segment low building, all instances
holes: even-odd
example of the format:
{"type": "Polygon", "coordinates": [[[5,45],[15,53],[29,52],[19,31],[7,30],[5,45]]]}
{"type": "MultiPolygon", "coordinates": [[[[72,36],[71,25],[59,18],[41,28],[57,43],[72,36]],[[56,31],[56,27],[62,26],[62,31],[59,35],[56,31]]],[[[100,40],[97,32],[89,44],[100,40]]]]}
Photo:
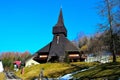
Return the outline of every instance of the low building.
{"type": "Polygon", "coordinates": [[[1,59],[0,61],[0,72],[3,72],[4,70],[3,65],[1,59]]]}
{"type": "Polygon", "coordinates": [[[29,66],[40,64],[34,60],[33,61],[34,56],[34,54],[32,57],[28,58],[25,62],[25,67],[31,67],[29,66]]]}
{"type": "Polygon", "coordinates": [[[13,62],[14,66],[14,70],[17,71],[20,69],[21,65],[21,61],[15,61],[13,62]]]}

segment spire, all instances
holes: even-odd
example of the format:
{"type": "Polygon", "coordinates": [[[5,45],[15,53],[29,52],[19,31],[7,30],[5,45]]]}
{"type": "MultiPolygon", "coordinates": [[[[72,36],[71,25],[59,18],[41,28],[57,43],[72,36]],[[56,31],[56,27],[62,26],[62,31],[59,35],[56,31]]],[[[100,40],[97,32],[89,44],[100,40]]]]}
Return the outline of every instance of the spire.
{"type": "Polygon", "coordinates": [[[60,13],[58,18],[58,22],[57,22],[56,26],[63,26],[64,24],[63,16],[62,12],[62,8],[61,6],[60,13]]]}
{"type": "Polygon", "coordinates": [[[67,36],[67,31],[64,25],[63,14],[62,13],[62,9],[61,7],[60,11],[57,23],[53,28],[53,34],[64,34],[65,36],[66,38],[67,36]]]}

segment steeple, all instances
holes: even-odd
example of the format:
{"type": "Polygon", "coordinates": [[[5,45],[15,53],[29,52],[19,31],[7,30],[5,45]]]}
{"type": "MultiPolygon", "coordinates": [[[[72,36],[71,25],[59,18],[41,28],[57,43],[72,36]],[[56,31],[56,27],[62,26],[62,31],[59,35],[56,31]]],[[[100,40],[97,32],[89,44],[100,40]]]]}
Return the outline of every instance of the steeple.
{"type": "Polygon", "coordinates": [[[66,38],[67,36],[67,31],[64,25],[64,21],[62,12],[62,8],[61,7],[60,11],[57,23],[53,28],[53,34],[64,34],[65,36],[66,38]]]}
{"type": "Polygon", "coordinates": [[[62,9],[61,7],[60,12],[57,24],[55,25],[58,26],[64,26],[64,22],[62,13],[62,9]]]}

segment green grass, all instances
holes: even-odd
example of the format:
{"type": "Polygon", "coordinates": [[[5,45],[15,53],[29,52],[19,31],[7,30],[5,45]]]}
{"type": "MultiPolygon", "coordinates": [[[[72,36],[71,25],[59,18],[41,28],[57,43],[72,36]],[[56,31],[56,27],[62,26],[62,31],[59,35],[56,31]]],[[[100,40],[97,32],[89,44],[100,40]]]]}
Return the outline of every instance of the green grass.
{"type": "Polygon", "coordinates": [[[1,72],[0,75],[0,80],[5,80],[5,74],[1,72]]]}
{"type": "Polygon", "coordinates": [[[117,56],[117,62],[120,62],[120,56],[117,56]]]}
{"type": "Polygon", "coordinates": [[[74,75],[74,77],[79,78],[79,77],[84,78],[96,78],[100,80],[101,80],[101,77],[107,77],[114,78],[113,80],[115,79],[116,76],[120,76],[120,57],[118,57],[117,60],[119,62],[115,63],[110,63],[98,65],[100,63],[91,63],[79,62],[69,63],[71,64],[63,63],[49,63],[34,65],[33,66],[24,68],[24,72],[25,70],[24,74],[21,74],[21,70],[20,70],[14,74],[18,75],[17,76],[25,80],[33,80],[31,79],[39,77],[40,69],[43,68],[44,68],[44,77],[54,78],[65,75],[66,74],[79,70],[86,68],[90,68],[89,67],[97,65],[97,67],[95,67],[95,68],[81,73],[74,75]]]}
{"type": "Polygon", "coordinates": [[[120,77],[120,62],[115,62],[117,63],[108,63],[99,65],[94,68],[80,73],[73,75],[75,78],[81,78],[82,79],[86,78],[93,79],[97,79],[95,80],[102,78],[106,78],[104,77],[114,79],[118,77],[119,75],[120,77]]]}
{"type": "Polygon", "coordinates": [[[16,75],[25,80],[32,80],[34,78],[39,76],[40,70],[42,68],[44,68],[44,77],[48,77],[55,78],[60,76],[64,76],[62,75],[73,72],[84,68],[88,68],[92,66],[99,64],[97,63],[88,63],[80,62],[77,62],[73,63],[69,63],[71,64],[63,63],[48,63],[36,65],[29,67],[27,67],[23,70],[25,71],[24,74],[21,74],[21,71],[16,72],[16,75]]]}
{"type": "Polygon", "coordinates": [[[103,80],[103,78],[107,78],[111,80],[116,80],[116,77],[117,79],[120,75],[120,58],[118,55],[117,58],[117,62],[115,63],[111,63],[113,62],[99,65],[92,69],[82,72],[81,72],[72,76],[76,77],[74,78],[87,79],[85,78],[98,80],[103,80]]]}

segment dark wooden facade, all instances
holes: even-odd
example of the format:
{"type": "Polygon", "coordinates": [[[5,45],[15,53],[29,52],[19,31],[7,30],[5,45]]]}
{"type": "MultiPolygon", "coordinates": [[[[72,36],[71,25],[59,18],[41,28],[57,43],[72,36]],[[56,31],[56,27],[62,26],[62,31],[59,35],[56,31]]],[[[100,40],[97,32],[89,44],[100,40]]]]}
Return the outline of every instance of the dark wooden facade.
{"type": "Polygon", "coordinates": [[[52,32],[54,36],[52,41],[47,45],[41,49],[36,52],[37,53],[34,53],[38,55],[34,57],[34,61],[35,59],[36,61],[41,63],[48,62],[57,62],[55,61],[60,62],[64,62],[67,56],[67,59],[68,57],[71,62],[72,60],[75,61],[80,60],[80,54],[79,50],[72,42],[67,39],[67,29],[65,27],[62,13],[62,9],[61,8],[60,13],[58,19],[58,20],[57,24],[53,27],[53,32],[52,32]]]}

